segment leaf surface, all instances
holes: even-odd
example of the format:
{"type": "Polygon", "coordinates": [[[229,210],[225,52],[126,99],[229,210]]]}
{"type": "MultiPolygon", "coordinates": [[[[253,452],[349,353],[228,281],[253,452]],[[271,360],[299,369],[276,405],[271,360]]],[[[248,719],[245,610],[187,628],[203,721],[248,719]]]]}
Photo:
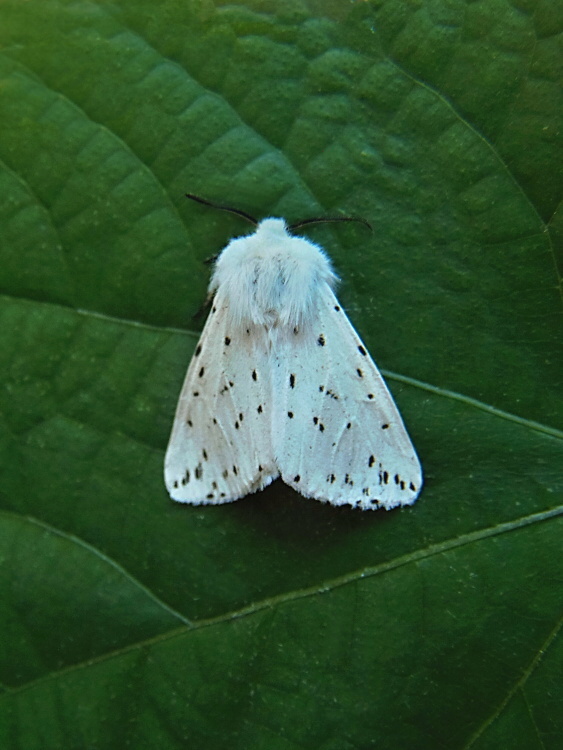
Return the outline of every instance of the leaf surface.
{"type": "Polygon", "coordinates": [[[560,246],[561,242],[561,111],[556,75],[562,20],[551,3],[373,2],[198,2],[7,0],[0,6],[0,741],[1,748],[265,748],[279,750],[370,748],[557,748],[561,737],[561,503],[563,479],[560,246]],[[338,295],[390,384],[424,465],[426,489],[412,509],[369,513],[333,508],[298,496],[281,483],[229,506],[185,507],[169,501],[162,480],[163,456],[184,372],[197,342],[209,273],[203,261],[248,227],[235,217],[188,203],[186,191],[263,216],[357,215],[370,220],[374,234],[357,225],[318,226],[307,233],[328,250],[342,279],[338,295]]]}

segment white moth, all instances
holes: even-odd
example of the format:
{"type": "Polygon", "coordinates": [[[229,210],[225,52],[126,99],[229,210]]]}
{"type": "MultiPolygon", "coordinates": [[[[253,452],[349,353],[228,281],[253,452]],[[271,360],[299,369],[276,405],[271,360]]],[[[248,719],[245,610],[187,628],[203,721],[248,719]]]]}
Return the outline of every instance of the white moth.
{"type": "Polygon", "coordinates": [[[217,258],[208,292],[213,296],[212,308],[187,373],[178,404],[165,460],[165,483],[173,500],[195,504],[214,504],[230,502],[261,489],[279,477],[299,493],[335,505],[349,505],[364,509],[391,508],[414,503],[423,485],[420,463],[396,406],[378,370],[332,291],[337,278],[323,249],[306,239],[290,232],[307,221],[289,228],[281,218],[268,218],[258,223],[243,212],[234,211],[256,223],[254,233],[231,240],[217,258]]]}

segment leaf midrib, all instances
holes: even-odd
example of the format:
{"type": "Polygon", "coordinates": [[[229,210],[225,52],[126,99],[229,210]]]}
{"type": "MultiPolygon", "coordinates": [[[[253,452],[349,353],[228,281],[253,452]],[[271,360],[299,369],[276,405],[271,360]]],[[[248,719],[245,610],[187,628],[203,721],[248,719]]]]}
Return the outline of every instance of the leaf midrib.
{"type": "Polygon", "coordinates": [[[136,586],[146,591],[153,601],[158,603],[170,613],[175,615],[186,624],[179,627],[115,650],[53,672],[14,688],[6,687],[6,695],[16,694],[46,682],[57,679],[69,673],[105,662],[139,649],[143,649],[185,635],[187,631],[194,631],[219,625],[256,614],[261,611],[315,596],[327,594],[338,588],[422,561],[464,546],[552,519],[563,514],[563,504],[546,511],[520,517],[511,521],[485,528],[434,544],[388,561],[339,576],[327,582],[299,590],[287,592],[265,599],[237,610],[227,612],[212,618],[191,622],[161,601],[126,571],[96,549],[75,537],[52,527],[35,518],[27,517],[28,520],[74,543],[78,544],[122,572],[125,577],[136,586]]]}

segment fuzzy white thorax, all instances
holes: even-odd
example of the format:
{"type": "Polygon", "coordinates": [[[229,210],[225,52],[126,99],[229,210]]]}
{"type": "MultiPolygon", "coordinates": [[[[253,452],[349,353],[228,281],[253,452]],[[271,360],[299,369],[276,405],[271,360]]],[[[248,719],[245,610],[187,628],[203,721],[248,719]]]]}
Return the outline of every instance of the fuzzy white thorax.
{"type": "Polygon", "coordinates": [[[210,293],[219,292],[227,304],[228,313],[234,325],[249,323],[270,326],[299,326],[311,317],[321,287],[326,284],[333,288],[337,280],[329,259],[321,248],[305,238],[291,235],[284,220],[279,218],[268,218],[261,221],[253,234],[232,239],[221,253],[215,265],[209,289],[210,293]]]}

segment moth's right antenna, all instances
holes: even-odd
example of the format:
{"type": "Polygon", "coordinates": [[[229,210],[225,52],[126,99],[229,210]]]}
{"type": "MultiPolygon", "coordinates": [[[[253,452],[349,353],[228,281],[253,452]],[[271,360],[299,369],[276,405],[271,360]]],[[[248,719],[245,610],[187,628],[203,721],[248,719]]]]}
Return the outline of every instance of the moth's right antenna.
{"type": "Polygon", "coordinates": [[[371,224],[365,219],[356,217],[315,217],[313,218],[305,219],[288,226],[289,231],[293,231],[307,225],[318,223],[333,222],[357,222],[364,225],[373,231],[371,224]]]}

